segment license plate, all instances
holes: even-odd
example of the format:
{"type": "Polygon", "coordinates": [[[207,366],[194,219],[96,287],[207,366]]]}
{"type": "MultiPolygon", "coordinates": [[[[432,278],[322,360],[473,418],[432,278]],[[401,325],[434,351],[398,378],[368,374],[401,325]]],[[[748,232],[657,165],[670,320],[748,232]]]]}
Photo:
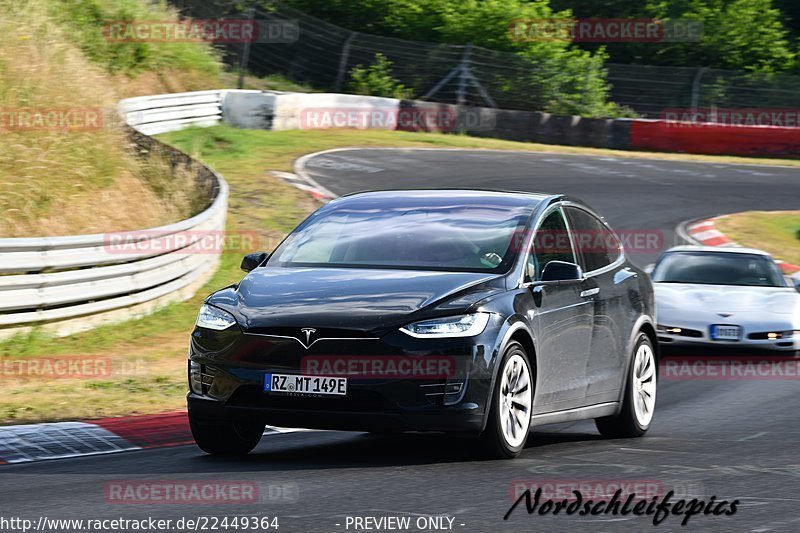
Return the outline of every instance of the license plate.
{"type": "Polygon", "coordinates": [[[741,328],[739,326],[719,325],[712,325],[710,331],[712,340],[740,340],[740,333],[741,328]]]}
{"type": "Polygon", "coordinates": [[[345,396],[347,393],[347,378],[335,377],[311,376],[266,373],[264,380],[264,392],[271,393],[282,393],[304,395],[345,396]]]}

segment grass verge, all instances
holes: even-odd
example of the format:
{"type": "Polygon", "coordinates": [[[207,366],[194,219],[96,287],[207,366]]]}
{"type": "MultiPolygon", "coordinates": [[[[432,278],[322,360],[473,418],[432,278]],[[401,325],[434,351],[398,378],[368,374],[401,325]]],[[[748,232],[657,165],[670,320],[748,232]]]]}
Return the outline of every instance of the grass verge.
{"type": "MultiPolygon", "coordinates": [[[[0,424],[33,422],[150,413],[179,409],[184,407],[186,344],[200,303],[209,292],[240,280],[243,274],[238,270],[241,250],[223,253],[221,266],[212,279],[191,300],[171,305],[147,317],[63,338],[53,338],[37,332],[0,343],[0,424]],[[110,362],[111,374],[103,377],[46,379],[39,375],[20,375],[13,372],[20,362],[64,356],[88,357],[110,362]]],[[[275,242],[289,231],[317,206],[309,196],[270,175],[267,170],[291,171],[295,159],[307,153],[345,146],[438,147],[536,151],[657,158],[764,163],[768,161],[734,158],[669,156],[662,154],[633,154],[625,152],[534,144],[452,135],[365,130],[295,131],[280,132],[241,130],[223,126],[194,128],[162,135],[163,139],[213,166],[229,181],[231,192],[227,229],[257,232],[262,244],[275,242]]]]}
{"type": "Polygon", "coordinates": [[[750,211],[726,216],[716,219],[715,224],[716,228],[741,245],[765,250],[776,258],[795,265],[800,265],[800,211],[750,211]]]}
{"type": "Polygon", "coordinates": [[[219,86],[220,61],[209,44],[196,43],[112,43],[103,36],[103,26],[115,20],[152,20],[177,19],[179,14],[164,3],[141,0],[31,0],[24,2],[0,0],[0,34],[0,174],[0,237],[22,237],[68,235],[149,228],[181,220],[193,214],[193,182],[172,179],[167,161],[145,160],[135,157],[113,111],[120,97],[132,93],[151,94],[170,90],[219,86]]]}

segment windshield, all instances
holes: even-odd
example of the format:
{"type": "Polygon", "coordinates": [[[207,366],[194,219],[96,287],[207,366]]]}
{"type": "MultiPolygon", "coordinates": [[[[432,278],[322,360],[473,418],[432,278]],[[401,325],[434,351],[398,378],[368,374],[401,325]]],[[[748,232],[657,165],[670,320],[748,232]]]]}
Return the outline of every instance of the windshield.
{"type": "Polygon", "coordinates": [[[756,254],[715,252],[673,252],[665,255],[659,263],[653,273],[653,282],[677,283],[780,287],[785,286],[781,272],[770,258],[756,254]]]}
{"type": "Polygon", "coordinates": [[[475,197],[443,198],[428,198],[423,202],[406,202],[402,205],[379,205],[372,203],[344,201],[340,207],[332,205],[315,214],[302,225],[277,249],[268,262],[268,266],[333,266],[337,267],[415,269],[487,272],[506,272],[513,262],[516,253],[511,238],[524,230],[530,211],[527,206],[501,204],[475,197]]]}

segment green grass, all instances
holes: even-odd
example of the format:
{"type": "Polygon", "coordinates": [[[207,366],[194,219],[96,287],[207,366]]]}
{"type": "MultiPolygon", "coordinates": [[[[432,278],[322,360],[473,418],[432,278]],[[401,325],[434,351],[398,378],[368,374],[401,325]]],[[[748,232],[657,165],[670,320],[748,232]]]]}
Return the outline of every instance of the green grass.
{"type": "MultiPolygon", "coordinates": [[[[182,408],[184,404],[186,351],[189,337],[201,300],[215,290],[240,280],[243,274],[238,268],[241,251],[223,253],[221,266],[210,281],[189,301],[173,304],[149,316],[122,324],[106,326],[64,338],[52,338],[39,331],[0,343],[0,357],[9,360],[64,355],[108,357],[112,362],[113,374],[102,379],[63,379],[47,381],[0,375],[0,423],[18,423],[157,412],[182,408]]],[[[293,160],[307,153],[345,146],[449,147],[582,153],[622,156],[651,157],[655,155],[472,138],[468,136],[369,130],[291,131],[280,132],[243,130],[222,126],[195,128],[164,134],[161,138],[211,165],[223,175],[231,186],[227,230],[257,231],[264,249],[282,237],[319,205],[309,196],[269,174],[268,170],[292,171],[293,160]]],[[[736,158],[692,157],[691,159],[747,161],[736,158]]]]}
{"type": "MultiPolygon", "coordinates": [[[[306,84],[297,83],[280,74],[272,74],[260,77],[250,74],[245,74],[243,81],[243,89],[248,90],[267,90],[293,92],[301,92],[308,93],[321,91],[306,84]]],[[[222,86],[233,88],[238,86],[238,73],[232,71],[221,74],[222,86]]]]}
{"type": "Polygon", "coordinates": [[[765,250],[776,258],[795,265],[800,265],[800,211],[751,211],[718,218],[715,222],[715,226],[729,237],[741,245],[765,250]]]}
{"type": "Polygon", "coordinates": [[[117,42],[109,40],[103,32],[104,26],[112,23],[136,21],[177,21],[180,15],[164,1],[124,0],[62,0],[50,3],[50,13],[68,30],[67,34],[88,58],[108,72],[133,75],[146,71],[175,70],[184,72],[193,71],[210,76],[218,76],[222,69],[218,56],[209,43],[181,42],[117,42]]]}
{"type": "Polygon", "coordinates": [[[0,0],[0,34],[0,107],[4,115],[0,148],[0,237],[54,236],[139,229],[171,223],[191,215],[194,199],[192,183],[174,179],[166,162],[139,160],[128,148],[129,143],[113,112],[120,98],[119,86],[147,94],[165,92],[164,85],[181,89],[181,81],[218,86],[221,65],[209,46],[195,43],[109,43],[102,35],[102,26],[113,20],[177,18],[177,14],[162,3],[153,4],[147,0],[30,0],[24,1],[0,0]],[[71,109],[82,118],[93,112],[98,127],[86,129],[29,128],[12,126],[9,117],[22,108],[38,114],[71,109]]]}

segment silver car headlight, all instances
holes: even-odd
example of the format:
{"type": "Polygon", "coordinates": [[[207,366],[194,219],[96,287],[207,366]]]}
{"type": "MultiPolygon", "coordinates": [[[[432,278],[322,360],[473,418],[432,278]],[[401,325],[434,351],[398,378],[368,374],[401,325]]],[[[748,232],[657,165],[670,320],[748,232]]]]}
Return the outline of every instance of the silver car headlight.
{"type": "Polygon", "coordinates": [[[484,331],[488,323],[490,317],[490,313],[475,313],[471,314],[436,319],[432,319],[416,322],[403,327],[401,331],[413,337],[419,338],[450,337],[469,337],[478,335],[484,331]]]}
{"type": "Polygon", "coordinates": [[[218,308],[205,304],[203,304],[200,309],[196,322],[196,326],[213,330],[223,330],[237,323],[236,322],[235,318],[229,313],[218,308]]]}

